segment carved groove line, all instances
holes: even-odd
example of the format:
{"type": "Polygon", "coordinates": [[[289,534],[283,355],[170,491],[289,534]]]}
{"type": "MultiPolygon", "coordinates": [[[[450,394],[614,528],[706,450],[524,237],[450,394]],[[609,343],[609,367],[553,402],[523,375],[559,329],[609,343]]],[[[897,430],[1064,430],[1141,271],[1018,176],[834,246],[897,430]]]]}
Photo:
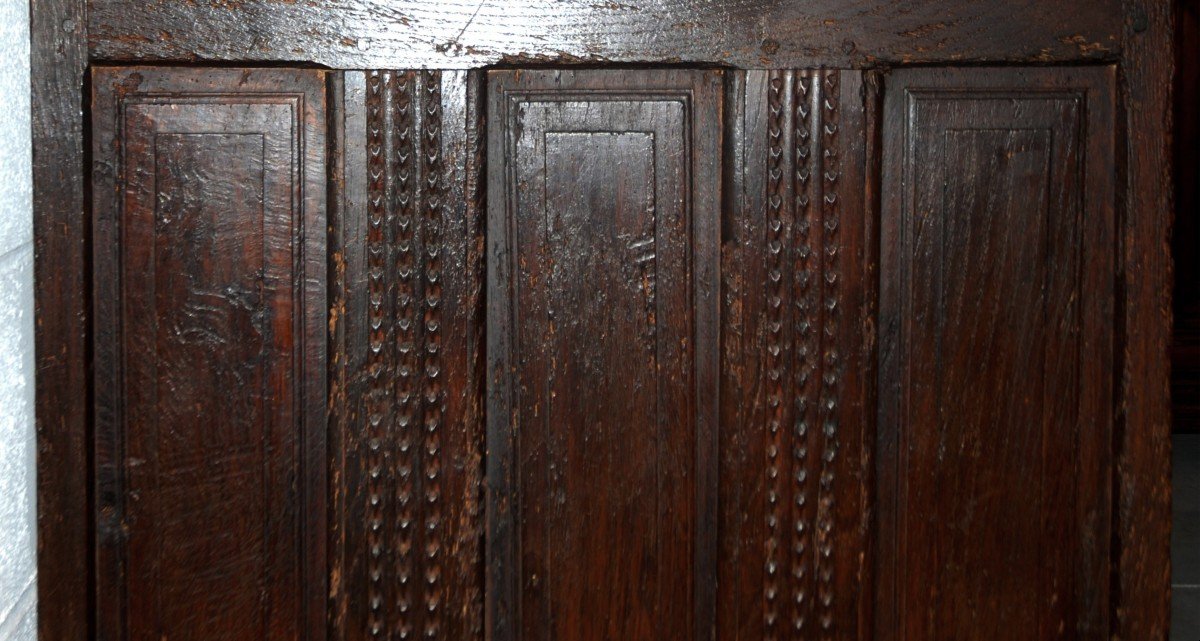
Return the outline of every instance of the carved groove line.
{"type": "Polygon", "coordinates": [[[766,281],[767,349],[766,358],[767,488],[767,539],[765,545],[764,608],[765,638],[770,641],[778,640],[780,547],[782,477],[781,464],[784,384],[783,307],[783,264],[785,229],[783,166],[784,162],[785,96],[785,72],[772,71],[768,79],[768,117],[766,281]]]}
{"type": "Polygon", "coordinates": [[[395,425],[398,455],[396,462],[396,500],[397,504],[396,531],[396,616],[393,624],[394,638],[402,641],[411,637],[413,627],[412,616],[412,591],[414,531],[414,490],[416,461],[413,447],[419,403],[414,387],[417,336],[415,322],[415,228],[413,210],[416,184],[413,172],[413,152],[412,73],[398,71],[391,91],[392,153],[392,181],[394,188],[391,206],[394,214],[396,283],[397,369],[395,379],[397,410],[395,425]]]}
{"type": "Polygon", "coordinates": [[[441,433],[445,404],[441,374],[441,302],[442,292],[441,271],[442,261],[441,230],[442,223],[441,88],[441,72],[424,70],[422,79],[424,84],[423,101],[421,154],[424,196],[424,319],[425,345],[424,378],[425,428],[424,492],[426,507],[424,550],[426,555],[425,580],[425,615],[424,636],[427,641],[433,641],[440,634],[441,578],[441,528],[440,465],[441,433]]]}
{"type": "Polygon", "coordinates": [[[822,638],[832,638],[834,625],[833,548],[835,459],[838,446],[839,383],[841,362],[837,339],[839,310],[839,230],[840,216],[837,189],[840,176],[839,141],[839,104],[840,98],[839,75],[837,71],[825,71],[823,75],[822,120],[822,176],[823,302],[823,329],[824,355],[820,404],[823,415],[823,437],[817,520],[817,577],[822,638]]]}
{"type": "Polygon", "coordinates": [[[428,641],[441,638],[447,617],[443,573],[445,546],[442,461],[446,408],[442,349],[444,176],[441,75],[440,71],[366,71],[367,217],[366,277],[368,292],[368,389],[366,399],[366,535],[369,555],[366,561],[366,638],[390,641],[410,641],[419,636],[428,641]]]}
{"type": "Polygon", "coordinates": [[[795,385],[792,454],[794,463],[793,480],[795,484],[792,508],[795,512],[793,554],[793,628],[798,635],[804,632],[811,609],[812,596],[809,586],[811,561],[806,560],[811,549],[812,525],[808,495],[808,466],[810,415],[815,395],[812,389],[816,367],[816,306],[813,282],[817,269],[817,257],[813,253],[814,213],[811,204],[812,191],[813,100],[820,95],[819,87],[814,87],[812,73],[803,70],[796,76],[794,96],[795,149],[794,194],[795,225],[793,294],[795,310],[794,323],[795,351],[794,380],[795,385]]]}
{"type": "Polygon", "coordinates": [[[835,635],[835,484],[842,359],[837,340],[841,309],[840,240],[840,76],[836,70],[769,71],[766,78],[765,238],[764,365],[767,494],[763,596],[765,638],[775,640],[781,636],[830,639],[835,635]],[[779,617],[788,616],[792,626],[786,632],[779,630],[779,617]],[[785,592],[789,603],[781,604],[785,592]]]}
{"type": "Polygon", "coordinates": [[[367,279],[368,283],[368,386],[366,402],[368,454],[367,459],[367,503],[368,582],[367,591],[368,607],[367,630],[372,639],[385,638],[384,621],[384,550],[383,532],[385,499],[383,495],[387,412],[389,408],[387,384],[388,356],[386,349],[389,321],[386,307],[387,297],[387,266],[388,242],[385,225],[385,192],[387,180],[384,150],[384,78],[378,71],[368,73],[366,98],[368,193],[367,279]]]}

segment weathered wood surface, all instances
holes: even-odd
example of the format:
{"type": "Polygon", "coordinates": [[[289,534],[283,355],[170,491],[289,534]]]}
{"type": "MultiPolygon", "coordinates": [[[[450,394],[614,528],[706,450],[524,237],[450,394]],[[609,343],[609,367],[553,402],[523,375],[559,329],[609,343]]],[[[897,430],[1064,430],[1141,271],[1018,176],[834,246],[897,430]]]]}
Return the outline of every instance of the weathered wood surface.
{"type": "Polygon", "coordinates": [[[884,130],[880,342],[878,635],[882,639],[1053,639],[1066,629],[1077,639],[1106,639],[1109,628],[1112,503],[1113,366],[1115,233],[1115,68],[1081,69],[898,70],[887,78],[884,130]]]}
{"type": "Polygon", "coordinates": [[[459,71],[372,70],[346,73],[341,84],[335,159],[338,191],[331,262],[334,298],[331,315],[334,372],[331,397],[333,449],[333,632],[337,639],[470,639],[482,636],[483,410],[483,221],[481,75],[459,71]]]}
{"type": "MultiPolygon", "coordinates": [[[[252,491],[227,512],[207,513],[216,503],[164,502],[161,514],[197,526],[155,532],[146,519],[123,522],[105,508],[128,502],[127,515],[158,513],[133,503],[159,491],[142,482],[156,475],[136,466],[126,479],[112,474],[119,403],[154,407],[116,389],[113,327],[122,295],[147,301],[133,312],[172,318],[182,289],[130,269],[120,291],[115,266],[162,263],[198,282],[236,284],[255,270],[239,253],[207,264],[197,256],[234,238],[265,239],[279,219],[235,196],[250,189],[245,135],[272,128],[231,129],[197,147],[168,131],[156,145],[209,185],[180,183],[188,174],[149,168],[125,184],[149,192],[159,181],[200,221],[211,214],[201,190],[236,214],[237,230],[164,237],[189,253],[112,236],[114,188],[92,189],[98,216],[93,237],[84,160],[116,153],[103,145],[83,153],[84,69],[101,61],[288,65],[383,70],[329,73],[329,245],[307,249],[310,299],[263,299],[258,311],[278,317],[314,313],[307,305],[328,291],[330,316],[292,338],[310,347],[330,343],[327,380],[321,363],[302,371],[305,402],[329,383],[329,430],[275,431],[253,413],[219,417],[214,423],[259,429],[260,443],[318,433],[331,438],[327,469],[318,450],[297,454],[309,461],[286,509],[305,512],[305,550],[329,527],[328,608],[320,579],[291,596],[311,606],[302,623],[318,639],[480,639],[514,621],[564,636],[604,635],[582,612],[634,611],[614,624],[625,637],[649,632],[720,639],[885,639],[901,625],[920,637],[931,620],[944,632],[1165,640],[1168,604],[1171,12],[1165,0],[555,2],[37,0],[33,4],[35,210],[37,243],[40,617],[42,639],[118,638],[180,624],[173,615],[152,623],[141,607],[129,620],[111,603],[130,596],[96,586],[151,585],[146,574],[115,575],[113,551],[151,549],[146,537],[203,538],[221,529],[257,541],[239,527],[263,504],[252,491]],[[529,272],[577,277],[538,281],[526,304],[577,310],[577,317],[524,319],[561,339],[506,370],[485,363],[485,133],[503,131],[504,120],[485,121],[484,74],[472,67],[661,63],[670,71],[624,68],[593,73],[618,103],[529,122],[655,122],[651,144],[630,128],[586,144],[548,127],[551,209],[578,220],[539,253],[529,272]],[[525,495],[510,530],[555,544],[543,559],[552,576],[594,577],[629,589],[613,596],[542,583],[544,572],[509,584],[505,594],[488,583],[505,531],[485,519],[486,391],[538,371],[570,371],[539,392],[560,403],[525,405],[535,411],[564,409],[552,430],[526,437],[547,447],[511,459],[525,495]],[[1009,117],[995,131],[944,131],[961,153],[924,158],[915,185],[953,234],[941,250],[881,241],[877,222],[921,219],[897,213],[891,180],[907,161],[882,154],[901,124],[883,117],[882,101],[908,81],[944,74],[944,82],[1001,100],[962,95],[952,119],[1009,117]],[[704,158],[720,176],[676,191],[712,197],[720,250],[682,267],[675,235],[655,236],[658,274],[642,283],[622,270],[621,243],[649,184],[666,190],[640,220],[670,221],[669,188],[639,172],[648,151],[663,146],[704,158]],[[716,429],[699,428],[697,416],[653,420],[660,383],[644,360],[649,334],[693,343],[654,357],[714,376],[716,429]],[[641,78],[711,74],[720,78],[720,122],[671,138],[675,115],[636,105],[648,97],[641,78]],[[650,281],[660,302],[695,315],[696,301],[678,298],[678,274],[709,284],[718,318],[708,344],[671,323],[682,316],[633,314],[650,281]],[[636,552],[669,539],[647,522],[677,524],[681,549],[651,557],[682,584],[597,574],[611,553],[629,568],[636,552]],[[1028,97],[1064,79],[1116,72],[1114,126],[1096,126],[1110,84],[1079,81],[1057,108],[1028,97]],[[891,291],[900,265],[948,264],[942,280],[920,281],[903,300],[930,304],[939,312],[916,319],[891,291]],[[1095,63],[1092,69],[886,71],[908,63],[1095,63]],[[557,618],[541,610],[505,622],[486,591],[585,608],[557,618]],[[875,414],[901,390],[952,399],[932,414],[875,414]],[[900,321],[909,335],[957,348],[896,361],[900,321]],[[1015,523],[1013,539],[971,538],[954,529],[961,522],[1015,523]],[[587,432],[584,418],[628,400],[646,411],[587,432]],[[631,536],[630,549],[609,550],[579,537],[589,526],[631,536]],[[965,327],[1029,337],[992,355],[965,327]],[[1013,361],[1042,347],[1061,366],[1023,376],[1013,361]],[[942,458],[930,430],[989,455],[942,458]],[[1020,381],[1041,394],[972,420],[978,404],[1019,397],[1020,381]],[[1052,212],[1116,202],[1116,210],[1073,222],[1052,212]],[[635,388],[619,400],[603,384],[620,368],[635,388]],[[1039,152],[1058,191],[1037,201],[1039,152]],[[1019,517],[1036,511],[1062,540],[1050,540],[1019,517]],[[897,554],[912,557],[911,583],[896,587],[897,554]],[[930,522],[876,530],[904,510],[930,522]],[[1013,289],[1012,278],[1040,277],[1045,291],[1013,289]],[[713,435],[715,446],[690,456],[675,453],[713,435]],[[596,390],[578,405],[560,400],[582,387],[596,390]],[[1031,195],[1021,202],[976,196],[1009,192],[1031,195]],[[1070,145],[1089,149],[1078,176],[1070,145]],[[901,590],[919,611],[894,611],[901,590]],[[669,480],[632,492],[632,478],[669,480]],[[1086,255],[1069,258],[1061,243],[1075,242],[1086,255]]],[[[275,367],[282,348],[252,359],[255,343],[272,337],[232,323],[211,353],[225,355],[226,373],[275,367]]],[[[164,78],[220,78],[229,95],[283,90],[253,78],[314,78],[323,72],[159,69],[164,78]]],[[[163,354],[135,353],[134,381],[156,380],[155,358],[181,372],[179,351],[203,360],[169,336],[163,354]]],[[[279,561],[239,556],[228,591],[248,594],[256,570],[279,561]]],[[[214,397],[237,386],[200,370],[176,387],[214,397]]],[[[162,585],[168,601],[191,588],[201,623],[214,596],[175,577],[162,585]]],[[[201,431],[201,422],[165,407],[185,435],[201,431]]],[[[657,158],[649,174],[697,159],[657,158]]],[[[261,620],[240,600],[234,608],[247,625],[261,620]]],[[[302,625],[275,612],[286,638],[302,625]]],[[[210,113],[218,127],[250,116],[210,113]]],[[[291,464],[276,448],[250,454],[291,464]]],[[[93,136],[140,136],[97,126],[93,136]]],[[[204,547],[182,567],[217,556],[204,547]]],[[[130,442],[152,443],[136,424],[130,442]]]]}
{"type": "Polygon", "coordinates": [[[868,210],[866,206],[866,93],[861,73],[846,71],[790,70],[774,72],[726,72],[724,92],[671,93],[695,73],[586,71],[497,73],[492,94],[490,301],[489,451],[488,600],[495,638],[537,635],[556,629],[572,638],[611,631],[584,621],[613,621],[631,635],[784,639],[795,630],[834,639],[857,639],[868,632],[863,578],[867,573],[871,357],[868,210]],[[673,343],[719,350],[719,400],[701,386],[705,370],[662,362],[657,377],[637,373],[639,364],[679,354],[673,343]],[[642,563],[612,561],[625,547],[562,548],[596,528],[609,541],[642,541],[669,554],[634,554],[642,563]],[[724,116],[723,150],[712,149],[714,121],[686,126],[693,142],[681,141],[671,99],[700,114],[718,107],[724,116]],[[671,377],[678,380],[655,403],[689,395],[679,412],[627,407],[671,377]],[[692,584],[696,593],[661,602],[671,592],[640,590],[674,559],[674,590],[692,584]],[[719,257],[702,251],[716,225],[702,214],[719,200],[725,208],[719,257]],[[711,311],[699,304],[720,278],[720,337],[702,321],[711,311]],[[696,175],[692,194],[661,182],[682,161],[696,175]],[[641,572],[617,572],[604,582],[629,588],[571,594],[616,567],[641,568],[641,572]],[[638,199],[655,198],[640,208],[662,217],[653,236],[635,216],[638,199]],[[553,143],[579,150],[575,163],[551,162],[553,143]],[[638,149],[638,131],[653,134],[655,143],[621,162],[620,150],[638,149]],[[651,608],[663,616],[606,617],[606,607],[628,612],[651,608]],[[704,410],[717,403],[720,429],[704,426],[704,410]],[[689,236],[690,268],[681,267],[679,235],[689,236]],[[662,519],[669,517],[675,536],[656,544],[662,519]],[[633,310],[648,291],[655,296],[651,315],[633,310]],[[690,301],[682,297],[688,270],[698,289],[690,301]],[[715,589],[715,622],[701,595],[715,589]],[[694,602],[695,616],[683,617],[678,602],[694,602]],[[661,349],[639,356],[623,353],[656,345],[661,349]],[[566,604],[590,603],[591,616],[566,604]],[[583,152],[612,149],[613,159],[583,152]],[[588,403],[608,405],[576,416],[588,403]],[[638,168],[651,149],[654,165],[638,168]],[[603,135],[607,148],[587,142],[603,135]],[[615,235],[617,248],[599,239],[615,235]],[[567,510],[582,498],[588,507],[567,510]]]}
{"type": "Polygon", "coordinates": [[[89,266],[86,261],[90,236],[86,199],[87,174],[85,170],[83,92],[88,61],[85,0],[35,0],[30,3],[33,179],[32,203],[35,252],[35,300],[38,562],[39,638],[67,641],[89,641],[91,589],[87,572],[92,518],[89,508],[90,350],[89,266]]]}
{"type": "Polygon", "coordinates": [[[718,638],[786,639],[793,636],[843,640],[869,638],[869,580],[871,564],[868,505],[874,418],[871,409],[873,330],[870,317],[873,216],[867,198],[869,110],[875,105],[863,73],[844,70],[795,69],[735,74],[726,162],[726,185],[735,192],[727,202],[722,261],[721,534],[718,638]]]}
{"type": "Polygon", "coordinates": [[[717,392],[720,165],[722,71],[497,71],[489,74],[489,221],[488,572],[493,639],[709,638],[715,622],[717,392]]]}
{"type": "Polygon", "coordinates": [[[953,2],[926,0],[815,0],[804,2],[769,0],[639,0],[631,2],[579,0],[557,2],[482,0],[366,0],[297,2],[262,0],[180,2],[176,0],[91,0],[89,15],[91,57],[101,60],[252,61],[311,62],[337,68],[466,68],[494,64],[641,62],[726,64],[744,68],[823,66],[854,67],[884,63],[987,61],[1039,62],[1116,59],[1122,46],[1119,0],[1075,0],[1056,2],[1037,0],[973,0],[953,2]]]}
{"type": "Polygon", "coordinates": [[[1116,554],[1113,571],[1114,608],[1113,637],[1162,641],[1169,635],[1171,498],[1170,375],[1169,345],[1172,315],[1172,261],[1170,234],[1174,211],[1171,157],[1174,60],[1172,43],[1175,29],[1173,3],[1167,0],[1125,0],[1124,62],[1119,68],[1120,105],[1125,137],[1118,164],[1125,194],[1119,229],[1118,284],[1122,299],[1118,312],[1116,339],[1119,388],[1116,415],[1114,511],[1116,554]]]}
{"type": "Polygon", "coordinates": [[[325,73],[318,71],[266,70],[166,70],[147,68],[98,68],[93,75],[94,300],[95,397],[94,468],[97,637],[105,639],[317,640],[325,626],[326,437],[326,266],[325,73]]]}

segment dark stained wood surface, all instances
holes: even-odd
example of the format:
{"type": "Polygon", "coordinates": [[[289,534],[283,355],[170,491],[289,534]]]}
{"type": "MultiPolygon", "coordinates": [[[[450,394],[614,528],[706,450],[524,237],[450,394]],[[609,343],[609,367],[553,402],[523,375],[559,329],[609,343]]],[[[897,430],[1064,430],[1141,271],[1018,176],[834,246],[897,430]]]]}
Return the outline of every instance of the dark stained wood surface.
{"type": "Polygon", "coordinates": [[[884,63],[991,61],[1041,62],[1114,59],[1120,54],[1122,17],[1118,0],[1039,1],[823,0],[784,2],[777,0],[651,0],[632,2],[569,0],[549,4],[536,0],[353,0],[345,2],[282,2],[278,0],[180,2],[173,0],[92,0],[88,17],[91,55],[98,60],[251,61],[303,61],[345,68],[397,67],[466,68],[489,65],[586,62],[721,63],[747,68],[814,66],[860,66],[884,63]]]}
{"type": "Polygon", "coordinates": [[[489,514],[487,532],[490,639],[711,638],[715,622],[717,385],[720,164],[721,71],[598,71],[492,72],[489,76],[489,130],[488,449],[489,514]]]}
{"type": "Polygon", "coordinates": [[[1165,639],[1169,633],[1170,593],[1170,540],[1171,518],[1169,343],[1171,334],[1172,262],[1169,234],[1173,218],[1171,161],[1174,10],[1169,0],[1125,0],[1124,63],[1119,67],[1124,142],[1118,164],[1124,196],[1119,231],[1118,285],[1122,298],[1118,311],[1116,339],[1119,382],[1116,416],[1116,477],[1114,496],[1116,555],[1113,570],[1113,637],[1124,639],[1165,639]]]}
{"type": "MultiPolygon", "coordinates": [[[[776,631],[796,624],[855,639],[867,604],[861,595],[868,527],[868,376],[870,341],[868,282],[856,275],[869,270],[865,224],[841,225],[842,218],[869,221],[860,188],[865,170],[863,85],[859,73],[799,71],[778,74],[734,73],[725,82],[731,128],[721,155],[741,161],[723,163],[724,183],[737,192],[721,198],[731,210],[721,266],[724,296],[722,395],[731,406],[718,437],[720,487],[717,568],[723,590],[716,602],[731,616],[728,631],[776,620],[776,631]],[[781,359],[764,372],[771,353],[812,360],[810,369],[780,382],[771,399],[740,391],[739,377],[780,376],[781,359]],[[807,283],[780,290],[759,286],[767,250],[781,238],[779,264],[807,265],[807,283]],[[779,419],[777,450],[804,458],[769,461],[764,428],[779,419]],[[787,332],[771,339],[760,336],[768,309],[781,309],[787,332]],[[777,420],[764,416],[762,407],[793,393],[793,386],[806,388],[777,420]],[[800,603],[766,613],[767,594],[786,594],[800,603]],[[819,104],[820,115],[785,120],[784,113],[819,104]],[[776,550],[777,577],[764,576],[768,545],[776,550]],[[768,535],[767,518],[805,530],[792,536],[781,525],[768,535]],[[781,237],[765,231],[787,218],[789,231],[781,237]],[[774,498],[761,490],[773,477],[780,487],[774,498]],[[784,571],[803,573],[806,580],[793,586],[784,571]],[[777,156],[786,147],[787,181],[777,156]],[[836,306],[819,314],[813,301],[836,306]],[[796,499],[810,501],[802,510],[789,507],[796,499]],[[810,311],[788,312],[806,300],[810,311]],[[810,481],[783,483],[797,473],[810,481]],[[839,335],[855,347],[838,349],[839,335]],[[795,199],[823,204],[792,205],[795,199]],[[820,433],[807,426],[821,420],[820,433]]],[[[337,123],[344,175],[331,273],[336,282],[332,318],[336,353],[346,355],[334,368],[335,481],[335,635],[384,637],[426,627],[432,619],[411,605],[453,589],[465,607],[436,612],[438,624],[469,634],[479,633],[477,573],[483,568],[476,546],[480,518],[476,501],[482,458],[473,448],[483,415],[465,414],[447,424],[446,438],[457,439],[437,453],[457,462],[451,470],[441,465],[437,483],[456,488],[444,509],[417,501],[426,476],[416,472],[430,456],[406,425],[427,401],[408,392],[412,356],[406,332],[407,283],[425,278],[426,265],[407,268],[409,251],[421,255],[418,239],[429,222],[409,219],[414,199],[432,202],[432,184],[412,174],[411,138],[442,131],[446,166],[466,166],[465,176],[438,172],[454,206],[468,209],[443,220],[465,244],[449,256],[463,256],[444,282],[442,304],[457,315],[479,310],[481,273],[469,267],[482,236],[472,225],[483,197],[475,181],[482,159],[474,141],[461,156],[461,135],[473,142],[481,128],[471,114],[479,103],[478,85],[466,75],[444,73],[439,84],[407,72],[349,73],[345,83],[345,120],[337,123]],[[421,84],[439,87],[442,129],[427,129],[415,121],[410,94],[421,84]],[[418,525],[439,509],[449,510],[437,550],[448,544],[452,562],[423,557],[418,525]],[[400,583],[401,577],[426,576],[434,569],[443,586],[400,583]]],[[[442,324],[444,363],[466,359],[480,333],[442,324]]],[[[451,373],[445,385],[469,404],[482,376],[451,373]]]]}
{"type": "Polygon", "coordinates": [[[721,467],[718,638],[782,639],[796,637],[855,639],[870,635],[864,578],[870,570],[868,504],[872,415],[867,402],[871,376],[872,326],[868,315],[871,214],[866,201],[867,85],[859,72],[804,69],[731,73],[725,183],[735,197],[726,200],[722,255],[721,467]]]}
{"type": "Polygon", "coordinates": [[[66,641],[89,641],[92,637],[90,546],[93,519],[89,504],[90,400],[90,324],[88,251],[90,236],[87,213],[83,100],[87,59],[85,0],[34,0],[30,2],[30,53],[32,149],[32,196],[34,249],[37,469],[38,638],[66,641]]]}
{"type": "Polygon", "coordinates": [[[620,3],[380,2],[38,0],[32,4],[38,317],[40,624],[43,640],[202,635],[215,638],[478,639],[549,633],[570,637],[671,635],[728,639],[970,637],[1165,639],[1168,607],[1169,456],[1166,347],[1170,329],[1169,182],[1172,17],[1168,0],[777,3],[652,0],[620,3]],[[951,154],[893,158],[902,126],[881,107],[909,82],[927,76],[956,100],[939,107],[951,154]],[[545,83],[561,111],[524,114],[526,148],[545,151],[543,167],[486,151],[485,135],[506,136],[515,121],[487,117],[486,64],[512,85],[545,83]],[[329,136],[329,169],[305,163],[302,199],[283,204],[263,181],[260,208],[253,207],[257,171],[249,138],[300,140],[311,156],[329,136]],[[521,209],[500,196],[513,180],[525,195],[540,174],[550,200],[521,206],[558,217],[512,219],[556,242],[484,246],[486,190],[498,212],[521,209]],[[206,326],[212,349],[196,350],[185,332],[152,338],[113,331],[120,324],[191,322],[191,289],[216,283],[227,312],[206,326]],[[951,215],[919,218],[949,240],[897,244],[897,174],[911,163],[926,198],[951,215]],[[292,239],[306,264],[285,275],[283,251],[258,266],[236,247],[270,247],[286,210],[325,217],[292,239]],[[667,78],[705,78],[703,127],[655,105],[667,78]],[[328,81],[329,110],[311,109],[305,128],[286,131],[261,111],[282,95],[321,94],[328,81]],[[485,296],[484,283],[523,250],[537,260],[517,266],[540,279],[519,298],[485,296]],[[93,108],[92,153],[84,155],[85,68],[105,62],[193,64],[107,71],[93,108]],[[496,414],[484,392],[552,371],[531,387],[523,415],[496,414]],[[485,302],[574,311],[494,329],[485,302]],[[505,368],[486,361],[485,335],[546,348],[505,368]],[[247,405],[243,379],[285,372],[280,404],[247,405]],[[119,189],[131,194],[129,213],[183,204],[177,232],[115,210],[119,189]],[[114,139],[166,161],[136,174],[116,173],[114,139]],[[239,456],[291,470],[241,493],[239,456]],[[898,65],[1067,64],[1067,68],[895,71],[898,65]],[[516,434],[539,449],[502,456],[507,438],[535,412],[553,429],[516,434]],[[185,412],[144,380],[230,411],[185,412]],[[953,265],[901,292],[898,266],[953,265]],[[653,261],[628,249],[649,220],[656,226],[653,261]],[[903,389],[938,411],[888,414],[903,389]],[[904,336],[942,341],[942,352],[897,352],[904,336]],[[249,281],[273,279],[295,286],[236,297],[249,281]],[[259,63],[368,71],[236,70],[259,63]],[[173,422],[162,442],[131,415],[173,422]],[[151,575],[155,541],[167,541],[163,581],[151,575]],[[116,101],[129,95],[132,128],[115,128],[116,101]],[[936,315],[897,314],[899,300],[935,305],[936,315]],[[677,370],[711,376],[685,389],[670,383],[677,370]],[[997,121],[983,132],[945,124],[974,117],[997,121]],[[659,225],[678,210],[709,227],[659,225]],[[272,489],[291,509],[266,522],[272,489]],[[1010,334],[1028,338],[1002,350],[981,347],[1010,334]],[[681,166],[703,181],[658,180],[681,166]],[[525,539],[547,543],[546,554],[514,546],[525,539]],[[937,437],[964,446],[939,458],[937,437]],[[267,320],[295,322],[290,340],[267,320]],[[671,402],[692,412],[655,418],[671,402]],[[170,130],[171,123],[194,125],[202,137],[170,130]],[[92,159],[94,185],[85,190],[84,163],[92,159]],[[566,127],[599,122],[609,133],[566,127]],[[523,69],[576,64],[571,72],[523,69]]]}
{"type": "Polygon", "coordinates": [[[883,182],[879,498],[880,530],[879,631],[882,639],[1050,639],[1069,631],[1070,638],[1106,639],[1108,627],[1112,449],[1114,203],[1113,68],[1070,70],[910,70],[894,72],[887,81],[883,182]]]}
{"type": "Polygon", "coordinates": [[[331,323],[336,358],[331,402],[335,451],[333,458],[333,637],[341,639],[468,639],[482,636],[483,319],[481,75],[464,72],[371,70],[345,73],[340,98],[338,191],[331,273],[335,279],[331,323]]]}
{"type": "Polygon", "coordinates": [[[322,639],[325,595],[325,180],[324,73],[316,71],[170,70],[101,68],[95,71],[93,104],[95,212],[96,406],[97,636],[108,639],[322,639]]]}

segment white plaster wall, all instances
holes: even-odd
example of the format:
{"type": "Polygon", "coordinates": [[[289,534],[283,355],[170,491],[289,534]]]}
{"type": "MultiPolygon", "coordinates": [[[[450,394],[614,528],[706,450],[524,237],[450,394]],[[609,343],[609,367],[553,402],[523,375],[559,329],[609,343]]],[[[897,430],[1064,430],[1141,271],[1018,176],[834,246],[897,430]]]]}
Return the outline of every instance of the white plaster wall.
{"type": "Polygon", "coordinates": [[[31,199],[29,28],[27,0],[0,0],[0,101],[0,222],[0,641],[36,641],[36,577],[35,464],[33,386],[33,266],[31,199]]]}

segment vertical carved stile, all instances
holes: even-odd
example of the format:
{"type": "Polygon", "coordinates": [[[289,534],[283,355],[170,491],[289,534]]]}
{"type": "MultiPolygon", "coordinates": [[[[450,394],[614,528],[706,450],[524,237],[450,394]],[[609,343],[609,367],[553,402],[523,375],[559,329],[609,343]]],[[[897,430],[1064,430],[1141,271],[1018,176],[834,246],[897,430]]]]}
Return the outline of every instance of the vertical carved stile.
{"type": "Polygon", "coordinates": [[[482,318],[482,272],[448,272],[470,247],[477,265],[482,250],[479,223],[469,224],[463,215],[477,215],[483,195],[478,184],[479,159],[466,158],[472,153],[466,104],[466,74],[446,74],[436,71],[364,71],[362,102],[351,106],[360,115],[361,174],[348,186],[363,232],[363,257],[347,281],[361,283],[364,303],[355,319],[362,362],[362,415],[355,426],[363,444],[348,494],[357,497],[362,511],[344,514],[347,529],[359,533],[347,554],[358,554],[358,563],[350,565],[347,591],[361,590],[362,599],[349,605],[356,620],[347,630],[358,638],[392,641],[431,641],[483,628],[478,603],[479,526],[463,522],[462,514],[477,512],[482,453],[478,451],[481,377],[469,361],[478,357],[474,335],[482,318]]]}
{"type": "Polygon", "coordinates": [[[784,280],[784,261],[787,226],[785,206],[785,135],[788,107],[788,72],[772,71],[768,79],[767,173],[766,280],[766,412],[767,532],[764,583],[764,622],[766,640],[773,641],[779,638],[780,592],[780,575],[783,564],[781,544],[783,523],[782,511],[786,509],[782,498],[784,482],[783,437],[785,383],[784,280]]]}
{"type": "Polygon", "coordinates": [[[395,640],[402,641],[411,638],[413,629],[413,553],[416,533],[414,495],[417,455],[414,445],[414,434],[418,428],[419,396],[414,389],[417,360],[415,232],[414,209],[416,184],[413,141],[413,104],[414,80],[412,72],[398,72],[392,89],[391,138],[393,146],[391,154],[395,248],[396,313],[395,317],[397,360],[394,381],[396,404],[395,429],[396,450],[394,482],[397,512],[394,522],[396,563],[394,583],[396,597],[394,602],[395,614],[392,624],[395,640]]]}
{"type": "Polygon", "coordinates": [[[423,74],[423,105],[421,143],[421,157],[423,178],[424,232],[424,340],[425,346],[424,373],[425,433],[423,455],[425,511],[424,552],[426,557],[424,570],[425,608],[424,639],[432,641],[438,638],[443,610],[441,600],[442,514],[440,476],[441,443],[445,400],[441,376],[441,303],[442,229],[443,205],[441,140],[441,72],[426,70],[423,74]]]}
{"type": "Polygon", "coordinates": [[[817,553],[818,609],[823,639],[832,639],[834,632],[834,534],[835,460],[838,448],[838,413],[841,359],[837,340],[840,311],[839,272],[840,244],[838,231],[840,220],[838,185],[841,171],[839,153],[839,106],[840,100],[839,71],[826,69],[822,74],[821,119],[822,251],[822,300],[823,304],[822,335],[822,364],[820,410],[823,437],[817,511],[817,553]]]}
{"type": "Polygon", "coordinates": [[[812,608],[812,504],[810,500],[809,455],[809,437],[815,394],[813,389],[817,367],[818,314],[814,282],[819,269],[819,258],[813,250],[813,240],[820,232],[814,229],[818,219],[812,203],[813,188],[814,140],[812,129],[814,121],[813,112],[814,102],[820,95],[819,87],[814,85],[812,72],[805,70],[797,73],[794,95],[795,159],[794,184],[795,238],[793,249],[793,290],[795,353],[793,372],[795,381],[792,455],[794,462],[793,480],[794,484],[793,565],[792,569],[793,627],[796,634],[801,635],[805,633],[812,608]]]}
{"type": "Polygon", "coordinates": [[[840,158],[839,73],[833,70],[769,71],[766,79],[764,169],[764,265],[763,352],[766,495],[763,596],[765,638],[834,638],[837,565],[834,490],[840,408],[841,360],[839,349],[840,281],[840,158]]]}
{"type": "Polygon", "coordinates": [[[387,334],[391,325],[388,307],[388,237],[386,225],[386,185],[388,181],[384,143],[386,79],[382,72],[375,71],[368,74],[366,102],[367,120],[367,267],[368,306],[367,333],[367,374],[369,382],[366,392],[367,450],[366,472],[367,480],[366,538],[368,547],[367,630],[371,639],[388,639],[385,628],[385,547],[384,532],[385,510],[385,445],[388,441],[387,422],[389,411],[389,360],[387,334]]]}

